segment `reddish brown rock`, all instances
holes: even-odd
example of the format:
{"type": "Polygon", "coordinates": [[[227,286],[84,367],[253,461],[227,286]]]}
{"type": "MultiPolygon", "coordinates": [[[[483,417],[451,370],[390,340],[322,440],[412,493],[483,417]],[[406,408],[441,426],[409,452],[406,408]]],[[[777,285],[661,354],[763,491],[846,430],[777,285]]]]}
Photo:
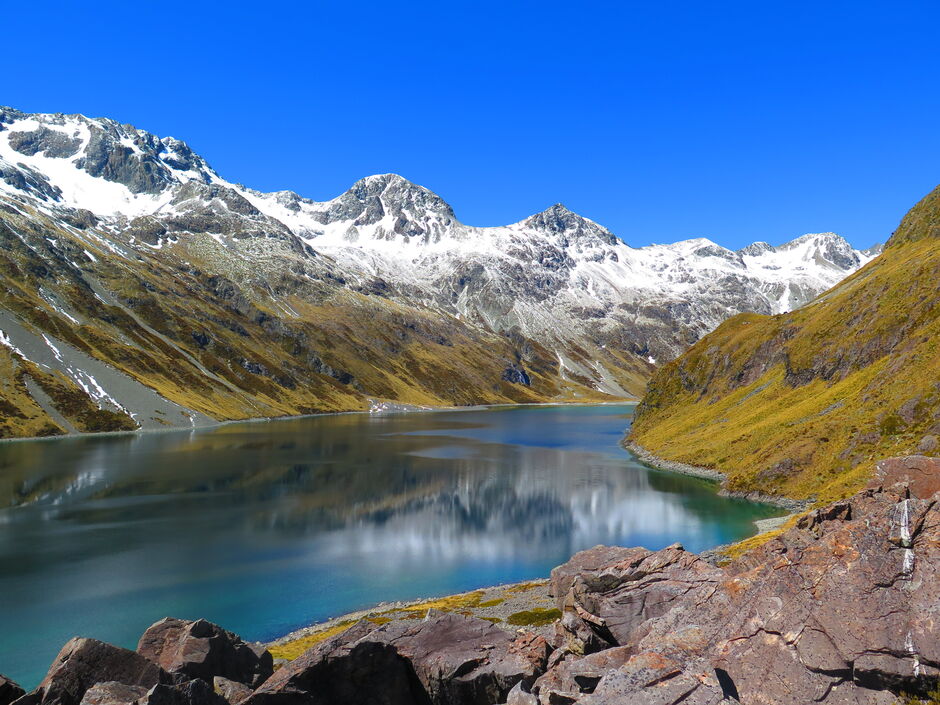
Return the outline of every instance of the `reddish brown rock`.
{"type": "Polygon", "coordinates": [[[169,673],[182,675],[189,679],[201,679],[210,684],[216,675],[254,687],[259,685],[273,673],[273,660],[270,654],[262,648],[245,643],[239,636],[205,620],[190,621],[171,618],[166,618],[149,627],[141,637],[137,649],[138,653],[159,665],[169,673]]]}
{"type": "Polygon", "coordinates": [[[874,476],[869,485],[870,488],[889,487],[897,483],[902,483],[908,486],[912,497],[923,499],[927,498],[940,491],[940,458],[933,458],[920,455],[902,457],[886,459],[877,463],[874,476]]]}
{"type": "Polygon", "coordinates": [[[610,669],[598,682],[594,692],[572,701],[581,704],[712,702],[736,692],[744,703],[892,704],[900,691],[925,692],[935,685],[940,670],[940,494],[921,498],[933,485],[929,464],[903,459],[887,466],[878,487],[811,513],[791,530],[724,569],[700,565],[695,557],[674,548],[593,568],[585,578],[576,575],[565,598],[563,626],[578,635],[589,629],[638,654],[621,667],[610,669]],[[670,662],[668,673],[635,662],[644,652],[670,662]],[[898,468],[902,468],[912,485],[898,484],[898,468]]]}
{"type": "Polygon", "coordinates": [[[8,705],[25,694],[25,690],[12,680],[0,674],[0,705],[8,705]]]}
{"type": "Polygon", "coordinates": [[[582,695],[593,692],[600,681],[607,673],[625,664],[633,654],[633,647],[614,647],[582,657],[570,653],[537,679],[531,688],[531,692],[537,696],[542,703],[553,703],[576,702],[582,695]]]}
{"type": "Polygon", "coordinates": [[[555,599],[557,608],[563,611],[565,598],[575,579],[579,577],[585,579],[608,571],[610,566],[620,563],[629,562],[636,558],[646,557],[650,552],[642,548],[626,548],[599,545],[577,553],[565,563],[553,569],[550,574],[549,593],[555,599]]]}
{"type": "Polygon", "coordinates": [[[172,678],[157,665],[134,652],[92,639],[74,638],[64,645],[38,688],[17,701],[19,705],[80,705],[87,690],[96,684],[111,681],[127,685],[149,688],[159,683],[170,682],[172,678]]]}
{"type": "Polygon", "coordinates": [[[243,705],[412,705],[426,703],[427,699],[411,665],[390,644],[358,639],[376,628],[374,624],[361,622],[346,633],[322,642],[280,669],[250,696],[243,705]]]}
{"type": "MultiPolygon", "coordinates": [[[[677,545],[656,552],[635,548],[623,553],[612,563],[576,573],[566,596],[560,600],[563,611],[562,626],[570,632],[569,650],[587,653],[612,646],[638,643],[649,621],[664,614],[691,594],[711,591],[723,575],[722,571],[677,545]]],[[[577,554],[572,560],[577,564],[584,564],[583,559],[577,554]]],[[[590,549],[597,556],[597,549],[590,549]]]]}
{"type": "Polygon", "coordinates": [[[446,613],[433,613],[417,625],[398,621],[378,628],[363,622],[346,633],[315,647],[276,673],[251,696],[245,705],[277,705],[310,702],[311,694],[330,692],[329,703],[371,703],[463,705],[487,705],[504,701],[513,685],[521,681],[532,682],[545,668],[550,649],[544,638],[526,634],[516,637],[485,620],[446,613]],[[346,693],[344,682],[351,679],[360,686],[346,693]]]}
{"type": "Polygon", "coordinates": [[[605,675],[593,692],[577,700],[579,705],[679,705],[717,705],[722,702],[729,703],[716,677],[708,673],[691,673],[684,670],[679,663],[654,652],[642,652],[630,658],[626,663],[605,675]]]}

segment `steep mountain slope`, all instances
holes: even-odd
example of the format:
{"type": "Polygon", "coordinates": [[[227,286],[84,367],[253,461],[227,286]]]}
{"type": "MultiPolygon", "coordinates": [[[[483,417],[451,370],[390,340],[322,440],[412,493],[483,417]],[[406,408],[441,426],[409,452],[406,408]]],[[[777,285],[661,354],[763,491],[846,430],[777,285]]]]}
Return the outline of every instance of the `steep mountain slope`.
{"type": "Polygon", "coordinates": [[[678,359],[662,367],[651,380],[633,426],[632,439],[662,457],[726,471],[731,489],[774,491],[801,497],[814,495],[829,498],[846,495],[863,483],[877,458],[920,451],[934,453],[940,432],[940,310],[937,295],[940,267],[940,187],[929,194],[906,215],[881,256],[799,311],[770,317],[747,314],[731,318],[678,359]]]}
{"type": "Polygon", "coordinates": [[[704,239],[635,250],[602,227],[557,205],[510,227],[480,228],[462,225],[441,197],[394,174],[366,177],[333,201],[313,202],[291,192],[263,193],[226,181],[184,143],[111,121],[74,115],[31,115],[0,107],[0,265],[5,285],[0,297],[1,437],[197,424],[220,420],[368,407],[390,401],[429,405],[609,398],[638,394],[656,361],[671,358],[726,317],[740,311],[776,312],[798,306],[871,258],[833,234],[804,236],[777,249],[761,242],[734,253],[704,239]]]}

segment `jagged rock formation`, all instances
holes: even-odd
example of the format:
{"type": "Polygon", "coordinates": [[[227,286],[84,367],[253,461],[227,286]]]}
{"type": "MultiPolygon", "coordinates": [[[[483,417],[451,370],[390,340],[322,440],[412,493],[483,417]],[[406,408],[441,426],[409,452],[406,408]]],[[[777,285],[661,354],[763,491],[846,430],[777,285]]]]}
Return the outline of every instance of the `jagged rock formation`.
{"type": "Polygon", "coordinates": [[[6,286],[0,297],[0,403],[4,411],[0,437],[206,424],[215,420],[369,408],[375,399],[416,404],[456,404],[607,398],[638,393],[656,362],[670,359],[733,312],[790,310],[870,259],[833,234],[805,236],[778,248],[760,244],[735,253],[703,240],[637,249],[626,246],[606,229],[558,205],[506,228],[477,228],[460,224],[450,206],[435,194],[396,175],[369,176],[332,201],[314,202],[290,192],[261,193],[223,179],[184,143],[111,121],[74,115],[32,115],[0,107],[0,267],[6,286]]]}
{"type": "Polygon", "coordinates": [[[885,460],[865,491],[803,515],[794,527],[719,568],[677,545],[658,551],[600,546],[581,552],[551,573],[551,591],[563,615],[551,641],[531,633],[512,633],[478,618],[430,611],[424,620],[381,625],[365,620],[314,646],[260,683],[260,670],[245,662],[241,638],[209,623],[163,620],[149,629],[138,654],[89,639],[74,639],[63,648],[40,687],[16,701],[16,705],[158,705],[296,705],[304,702],[337,705],[546,705],[709,704],[733,701],[751,704],[891,705],[903,693],[924,695],[937,685],[940,668],[940,459],[919,456],[885,460]]]}
{"type": "Polygon", "coordinates": [[[245,643],[238,636],[204,620],[189,621],[171,618],[166,618],[154,624],[142,635],[137,648],[138,653],[160,666],[169,673],[210,682],[217,677],[251,686],[258,686],[273,674],[273,664],[271,656],[267,651],[245,643]]]}
{"type": "Polygon", "coordinates": [[[940,311],[936,303],[936,283],[940,274],[940,212],[936,209],[940,189],[933,190],[905,216],[881,256],[800,310],[771,317],[746,314],[728,320],[676,360],[658,369],[636,414],[631,439],[664,459],[711,467],[726,473],[730,490],[779,493],[801,498],[815,496],[832,499],[857,491],[869,477],[871,458],[936,450],[940,431],[940,388],[936,386],[940,311]]]}

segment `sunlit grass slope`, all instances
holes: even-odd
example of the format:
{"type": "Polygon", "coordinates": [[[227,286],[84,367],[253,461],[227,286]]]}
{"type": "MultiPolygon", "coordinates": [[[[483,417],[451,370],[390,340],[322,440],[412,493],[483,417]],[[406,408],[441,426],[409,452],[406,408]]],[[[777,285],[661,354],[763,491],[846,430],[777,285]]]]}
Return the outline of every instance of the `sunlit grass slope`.
{"type": "Polygon", "coordinates": [[[940,313],[940,187],[928,195],[909,212],[879,258],[802,309],[773,317],[746,314],[731,318],[678,359],[660,368],[651,380],[633,425],[632,440],[663,457],[726,472],[729,489],[780,493],[801,498],[833,499],[854,492],[866,481],[877,458],[915,452],[934,452],[940,432],[940,313]]]}

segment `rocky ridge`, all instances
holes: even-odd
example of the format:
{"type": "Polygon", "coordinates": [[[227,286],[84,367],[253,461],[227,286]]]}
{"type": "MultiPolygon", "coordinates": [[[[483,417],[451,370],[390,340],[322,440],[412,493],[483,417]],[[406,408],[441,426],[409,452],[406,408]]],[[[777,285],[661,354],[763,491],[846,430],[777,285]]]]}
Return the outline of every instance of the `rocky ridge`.
{"type": "Polygon", "coordinates": [[[559,204],[510,226],[485,228],[464,225],[441,197],[394,174],[365,177],[336,199],[317,203],[289,191],[262,193],[224,179],[186,144],[104,118],[57,114],[31,114],[0,107],[0,269],[8,286],[0,299],[0,368],[5,372],[0,398],[8,412],[0,437],[198,425],[219,420],[369,408],[373,399],[431,406],[638,396],[654,365],[672,358],[728,316],[741,311],[776,312],[797,307],[871,259],[834,234],[807,235],[777,248],[761,243],[735,253],[704,239],[633,249],[602,227],[559,204]]]}
{"type": "Polygon", "coordinates": [[[429,610],[423,620],[379,624],[366,619],[318,643],[272,674],[270,654],[209,623],[165,619],[147,630],[136,653],[84,638],[68,642],[37,689],[21,697],[16,686],[0,678],[1,705],[106,705],[172,703],[182,705],[270,705],[304,703],[375,705],[483,705],[630,704],[806,703],[890,705],[903,693],[924,695],[936,687],[940,673],[938,604],[940,599],[940,459],[914,456],[881,461],[869,486],[856,495],[806,513],[794,527],[725,566],[715,566],[676,545],[658,551],[600,546],[584,551],[551,572],[550,590],[562,615],[548,638],[522,629],[513,633],[479,618],[429,610]]]}

